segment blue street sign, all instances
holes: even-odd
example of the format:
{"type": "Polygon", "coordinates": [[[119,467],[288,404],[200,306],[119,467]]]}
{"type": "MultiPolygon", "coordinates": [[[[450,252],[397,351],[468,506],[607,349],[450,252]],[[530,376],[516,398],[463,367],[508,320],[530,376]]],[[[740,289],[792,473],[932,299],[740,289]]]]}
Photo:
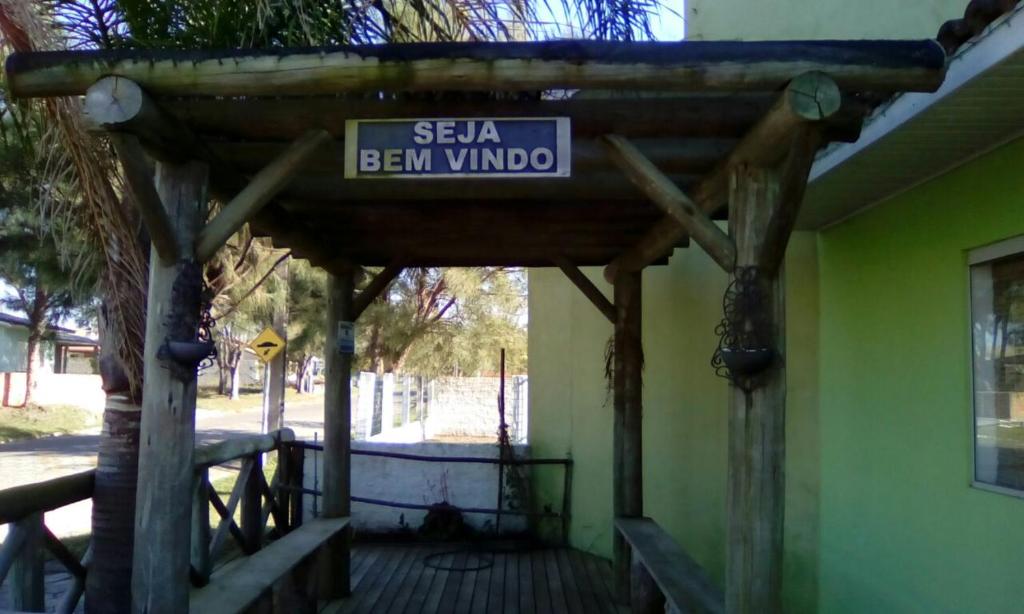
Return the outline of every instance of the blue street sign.
{"type": "Polygon", "coordinates": [[[481,118],[465,119],[430,119],[348,120],[346,124],[345,178],[416,178],[491,177],[514,178],[570,177],[570,118],[481,118]]]}

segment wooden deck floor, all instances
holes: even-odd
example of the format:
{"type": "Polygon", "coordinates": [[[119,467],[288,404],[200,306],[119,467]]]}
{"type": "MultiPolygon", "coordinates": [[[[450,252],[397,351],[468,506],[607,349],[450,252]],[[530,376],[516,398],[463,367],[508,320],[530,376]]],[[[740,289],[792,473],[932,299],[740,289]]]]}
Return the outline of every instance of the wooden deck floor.
{"type": "Polygon", "coordinates": [[[470,552],[468,547],[455,552],[459,545],[376,545],[360,544],[354,549],[352,567],[352,597],[329,603],[323,613],[393,613],[424,614],[475,613],[498,614],[624,613],[629,609],[615,605],[611,597],[612,583],[610,562],[572,549],[541,549],[501,553],[470,552]],[[474,567],[485,567],[479,570],[455,571],[474,567]]]}

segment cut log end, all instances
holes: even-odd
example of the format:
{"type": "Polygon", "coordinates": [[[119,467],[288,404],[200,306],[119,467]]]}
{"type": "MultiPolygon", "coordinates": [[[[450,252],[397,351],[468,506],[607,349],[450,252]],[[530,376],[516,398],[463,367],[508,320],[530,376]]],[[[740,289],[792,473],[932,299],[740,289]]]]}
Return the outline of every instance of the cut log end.
{"type": "Polygon", "coordinates": [[[801,75],[792,80],[787,88],[787,100],[792,111],[802,118],[808,121],[819,121],[827,119],[839,111],[842,101],[842,94],[836,82],[826,74],[821,72],[810,72],[801,75]]]}
{"type": "Polygon", "coordinates": [[[108,76],[98,80],[86,91],[83,110],[88,121],[96,127],[102,128],[113,127],[123,124],[139,116],[142,111],[145,99],[144,93],[139,85],[131,80],[116,76],[108,76]]]}

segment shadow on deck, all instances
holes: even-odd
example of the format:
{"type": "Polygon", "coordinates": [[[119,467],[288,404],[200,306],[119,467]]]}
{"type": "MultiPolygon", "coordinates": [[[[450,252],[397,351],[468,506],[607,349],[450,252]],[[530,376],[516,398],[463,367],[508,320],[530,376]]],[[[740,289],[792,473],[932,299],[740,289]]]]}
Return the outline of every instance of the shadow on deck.
{"type": "Polygon", "coordinates": [[[471,545],[443,544],[357,544],[353,550],[351,571],[352,593],[350,597],[329,603],[322,611],[328,613],[412,613],[436,614],[463,613],[623,613],[629,610],[613,603],[611,567],[607,560],[572,549],[539,549],[492,552],[480,551],[471,545]]]}

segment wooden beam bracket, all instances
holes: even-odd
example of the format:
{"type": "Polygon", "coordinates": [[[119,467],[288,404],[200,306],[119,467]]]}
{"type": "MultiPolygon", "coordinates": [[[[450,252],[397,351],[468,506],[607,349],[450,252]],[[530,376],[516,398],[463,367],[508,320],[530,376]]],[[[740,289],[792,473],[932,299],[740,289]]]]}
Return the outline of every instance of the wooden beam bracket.
{"type": "Polygon", "coordinates": [[[403,270],[401,259],[397,259],[387,266],[371,280],[365,288],[355,296],[352,302],[352,311],[351,315],[352,321],[356,321],[365,310],[403,270]]]}
{"type": "Polygon", "coordinates": [[[772,273],[778,270],[782,263],[789,240],[793,231],[806,188],[809,173],[822,139],[821,131],[815,126],[806,126],[797,130],[792,137],[789,153],[778,171],[779,195],[779,205],[767,222],[760,253],[757,257],[763,269],[772,273]]]}
{"type": "MultiPolygon", "coordinates": [[[[808,72],[798,76],[789,83],[776,102],[762,118],[740,141],[728,157],[690,192],[699,209],[708,215],[713,214],[727,199],[730,175],[737,166],[749,164],[764,167],[771,167],[786,159],[795,143],[793,135],[802,133],[806,127],[814,127],[817,135],[827,121],[838,113],[842,104],[842,97],[838,85],[828,75],[818,72],[808,72]]],[[[621,255],[606,267],[604,277],[612,282],[619,271],[638,270],[655,259],[670,253],[674,246],[686,233],[687,229],[673,215],[667,215],[651,229],[640,243],[621,255]]],[[[822,141],[819,136],[810,154],[811,159],[822,141]]]]}
{"type": "Polygon", "coordinates": [[[581,291],[609,322],[616,324],[616,311],[614,305],[604,294],[582,271],[566,258],[561,256],[552,259],[553,263],[560,268],[567,278],[581,291]]]}
{"type": "Polygon", "coordinates": [[[711,220],[705,212],[625,138],[617,135],[607,135],[604,140],[612,159],[633,183],[689,233],[692,238],[727,272],[731,272],[735,266],[736,250],[731,238],[711,220]]]}
{"type": "Polygon", "coordinates": [[[154,184],[154,169],[146,162],[146,154],[137,137],[131,134],[111,132],[109,137],[123,168],[127,187],[139,211],[154,248],[162,263],[168,266],[176,262],[180,256],[179,241],[154,184]]]}
{"type": "Polygon", "coordinates": [[[331,135],[323,130],[311,130],[298,139],[283,153],[254,176],[245,188],[221,209],[218,215],[203,228],[199,235],[196,248],[197,259],[201,262],[207,262],[224,243],[284,188],[302,165],[316,149],[331,140],[331,135]]]}

